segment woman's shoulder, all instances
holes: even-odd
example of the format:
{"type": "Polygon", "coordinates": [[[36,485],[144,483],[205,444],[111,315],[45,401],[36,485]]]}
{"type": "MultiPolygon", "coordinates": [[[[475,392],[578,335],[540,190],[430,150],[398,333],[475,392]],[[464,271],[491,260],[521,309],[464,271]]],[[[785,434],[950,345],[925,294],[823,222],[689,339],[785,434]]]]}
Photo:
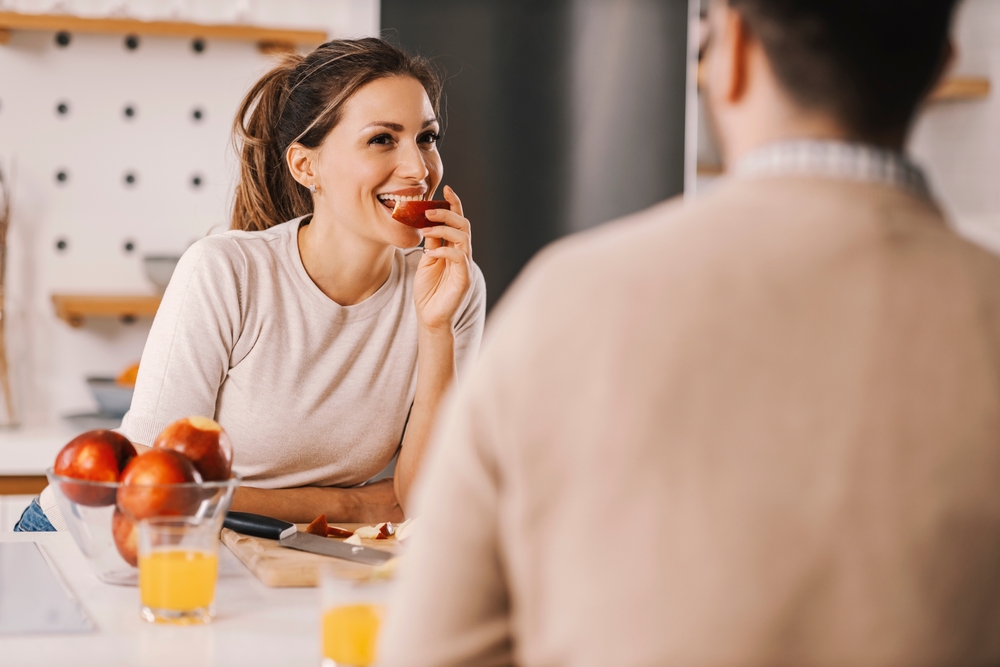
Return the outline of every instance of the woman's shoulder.
{"type": "Polygon", "coordinates": [[[207,267],[228,267],[232,269],[245,269],[248,263],[255,263],[278,257],[283,253],[292,229],[297,226],[298,220],[292,220],[261,231],[230,230],[220,233],[212,234],[193,243],[184,254],[189,263],[194,260],[207,267]]]}

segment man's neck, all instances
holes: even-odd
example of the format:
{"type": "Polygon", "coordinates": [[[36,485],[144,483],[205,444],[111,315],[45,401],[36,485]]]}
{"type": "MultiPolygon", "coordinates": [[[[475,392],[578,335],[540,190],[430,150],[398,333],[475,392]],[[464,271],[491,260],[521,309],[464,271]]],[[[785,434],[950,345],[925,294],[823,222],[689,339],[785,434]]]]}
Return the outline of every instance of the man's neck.
{"type": "Polygon", "coordinates": [[[816,141],[836,141],[868,144],[895,151],[902,151],[905,141],[905,135],[877,140],[860,136],[849,130],[839,121],[824,113],[803,110],[790,101],[771,99],[769,103],[758,100],[756,104],[764,107],[738,114],[731,111],[725,139],[722,147],[726,164],[732,165],[749,152],[766,145],[782,142],[803,140],[816,141]]]}

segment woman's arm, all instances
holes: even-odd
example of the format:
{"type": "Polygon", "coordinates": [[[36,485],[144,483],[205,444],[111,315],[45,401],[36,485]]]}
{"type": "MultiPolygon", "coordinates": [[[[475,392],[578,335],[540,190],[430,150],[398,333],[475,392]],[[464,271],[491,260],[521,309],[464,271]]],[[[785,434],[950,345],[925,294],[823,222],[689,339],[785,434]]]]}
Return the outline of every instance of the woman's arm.
{"type": "Polygon", "coordinates": [[[231,238],[215,236],[199,240],[184,253],[174,272],[155,317],[143,351],[130,409],[123,419],[120,431],[134,443],[151,445],[159,431],[178,419],[191,416],[215,418],[219,392],[232,362],[240,338],[246,299],[246,265],[243,257],[231,238]]]}
{"type": "MultiPolygon", "coordinates": [[[[286,489],[262,489],[251,487],[241,487],[236,490],[232,504],[232,510],[254,513],[296,523],[307,523],[324,513],[328,521],[346,523],[376,523],[386,521],[403,521],[403,513],[397,499],[392,478],[361,487],[349,488],[325,487],[305,487],[286,489]]],[[[138,453],[142,454],[151,448],[133,442],[138,453]]]]}
{"type": "Polygon", "coordinates": [[[405,504],[423,459],[425,448],[431,434],[441,401],[455,375],[455,340],[453,332],[426,332],[421,330],[418,337],[417,389],[398,457],[394,479],[396,495],[405,511],[405,504]]]}
{"type": "Polygon", "coordinates": [[[396,498],[392,480],[386,479],[363,487],[347,488],[325,487],[305,487],[286,489],[261,489],[241,486],[235,493],[232,505],[233,510],[260,514],[296,523],[308,523],[323,513],[329,522],[352,523],[374,523],[386,521],[402,521],[403,513],[396,498]]]}
{"type": "Polygon", "coordinates": [[[403,511],[420,467],[440,404],[456,373],[456,345],[455,322],[458,310],[465,301],[472,282],[471,225],[463,215],[462,202],[447,185],[443,194],[450,204],[450,210],[427,211],[428,218],[445,224],[424,229],[425,252],[414,280],[414,296],[418,319],[417,388],[396,466],[394,488],[403,511]]]}

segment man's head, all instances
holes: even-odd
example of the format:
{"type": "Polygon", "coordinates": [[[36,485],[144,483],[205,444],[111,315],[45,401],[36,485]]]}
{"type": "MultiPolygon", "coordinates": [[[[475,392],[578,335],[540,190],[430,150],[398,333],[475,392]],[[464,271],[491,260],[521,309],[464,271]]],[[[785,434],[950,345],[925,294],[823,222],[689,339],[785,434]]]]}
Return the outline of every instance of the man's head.
{"type": "Polygon", "coordinates": [[[952,15],[959,0],[713,0],[709,14],[709,41],[706,52],[704,81],[724,151],[730,159],[756,144],[789,136],[834,137],[871,142],[897,148],[902,146],[917,109],[940,76],[951,55],[949,32],[952,15]]]}

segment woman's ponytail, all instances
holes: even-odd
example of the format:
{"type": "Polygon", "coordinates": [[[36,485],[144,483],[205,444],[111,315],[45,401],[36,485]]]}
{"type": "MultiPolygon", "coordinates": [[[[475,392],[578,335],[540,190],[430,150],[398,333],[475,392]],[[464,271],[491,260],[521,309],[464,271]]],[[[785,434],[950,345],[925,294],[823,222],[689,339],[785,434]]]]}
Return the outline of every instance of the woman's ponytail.
{"type": "Polygon", "coordinates": [[[233,209],[232,228],[249,231],[262,230],[312,211],[312,203],[309,197],[301,192],[286,166],[284,152],[279,144],[279,125],[283,108],[289,92],[289,80],[304,57],[297,55],[286,55],[283,60],[256,83],[244,98],[237,113],[233,129],[234,142],[240,157],[240,172],[233,209]]]}
{"type": "Polygon", "coordinates": [[[236,188],[231,228],[249,231],[261,230],[313,212],[313,200],[308,190],[294,180],[286,162],[287,149],[296,141],[309,148],[316,148],[339,121],[343,105],[363,84],[387,76],[411,76],[423,84],[436,114],[441,91],[440,77],[424,58],[409,56],[400,49],[380,39],[366,38],[358,40],[335,40],[322,45],[306,56],[288,55],[253,86],[240,105],[233,127],[234,145],[240,158],[239,181],[236,188]]]}

